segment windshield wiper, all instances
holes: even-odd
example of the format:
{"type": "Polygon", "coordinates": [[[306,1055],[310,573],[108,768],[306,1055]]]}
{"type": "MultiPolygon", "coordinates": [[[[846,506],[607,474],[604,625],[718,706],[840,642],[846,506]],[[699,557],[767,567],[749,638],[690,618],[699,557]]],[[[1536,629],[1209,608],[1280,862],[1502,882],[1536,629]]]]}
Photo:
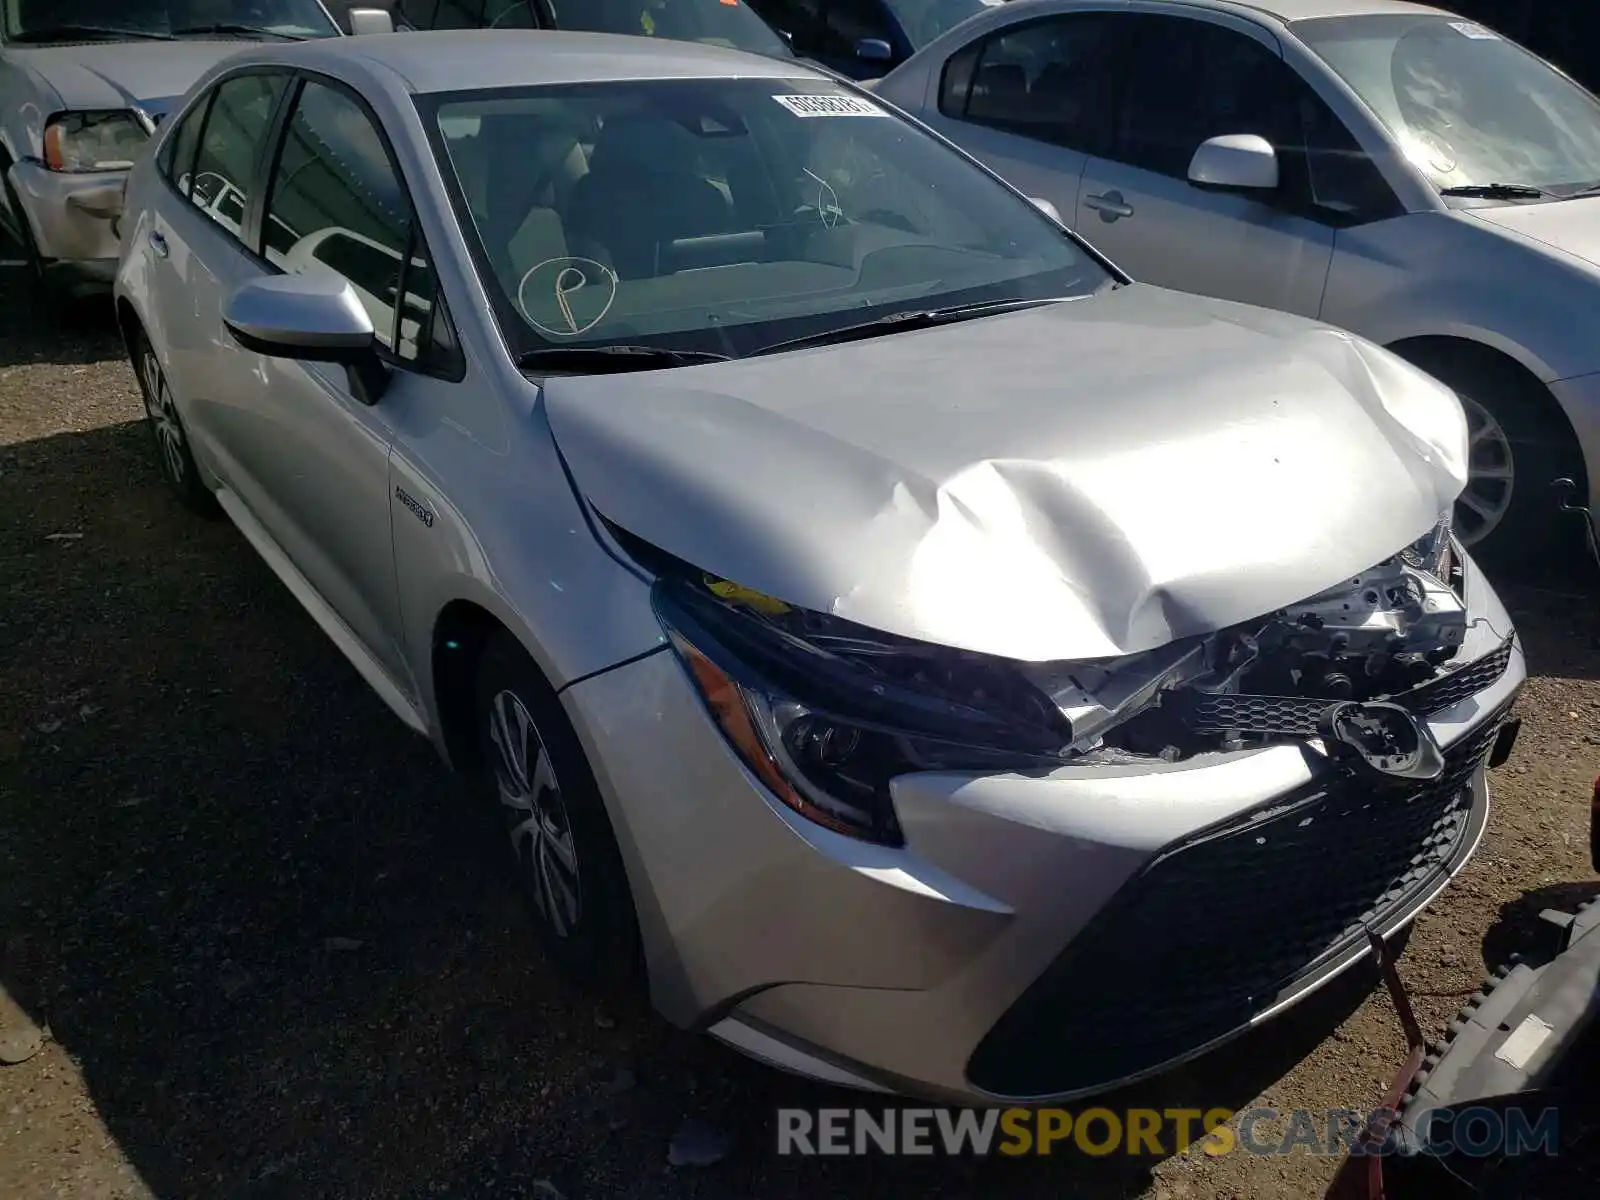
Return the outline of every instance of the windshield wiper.
{"type": "Polygon", "coordinates": [[[1489,199],[1533,199],[1553,197],[1554,193],[1533,185],[1501,182],[1461,185],[1440,189],[1440,195],[1448,197],[1480,198],[1489,199]]]}
{"type": "Polygon", "coordinates": [[[754,351],[752,355],[763,355],[816,346],[840,343],[889,333],[934,326],[1064,301],[1070,296],[1042,299],[993,301],[922,310],[913,310],[893,313],[864,322],[845,326],[771,344],[754,351]]]}
{"type": "Polygon", "coordinates": [[[255,25],[235,23],[216,23],[187,26],[171,30],[174,37],[215,34],[260,35],[285,40],[297,41],[307,39],[302,35],[287,33],[255,25]]]}
{"type": "Polygon", "coordinates": [[[25,43],[90,39],[137,39],[172,40],[171,34],[155,31],[93,25],[63,24],[46,28],[26,30],[8,35],[8,40],[14,43],[25,43]]]}
{"type": "Polygon", "coordinates": [[[548,347],[522,353],[516,361],[519,368],[540,370],[545,369],[578,373],[602,373],[658,369],[724,361],[730,356],[716,352],[684,350],[645,345],[614,344],[595,346],[548,347]]]}

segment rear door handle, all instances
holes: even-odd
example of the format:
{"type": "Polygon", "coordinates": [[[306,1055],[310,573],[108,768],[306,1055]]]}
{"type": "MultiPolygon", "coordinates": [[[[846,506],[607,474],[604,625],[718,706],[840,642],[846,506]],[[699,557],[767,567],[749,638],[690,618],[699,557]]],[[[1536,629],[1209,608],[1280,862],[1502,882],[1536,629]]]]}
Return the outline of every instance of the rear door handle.
{"type": "Polygon", "coordinates": [[[1133,216],[1135,210],[1130,204],[1126,203],[1121,193],[1114,189],[1102,194],[1090,194],[1085,196],[1083,202],[1086,206],[1097,211],[1102,221],[1110,223],[1120,218],[1133,216]]]}
{"type": "Polygon", "coordinates": [[[151,247],[159,257],[166,258],[169,254],[169,248],[166,240],[163,235],[158,232],[152,231],[149,235],[149,243],[151,247]]]}

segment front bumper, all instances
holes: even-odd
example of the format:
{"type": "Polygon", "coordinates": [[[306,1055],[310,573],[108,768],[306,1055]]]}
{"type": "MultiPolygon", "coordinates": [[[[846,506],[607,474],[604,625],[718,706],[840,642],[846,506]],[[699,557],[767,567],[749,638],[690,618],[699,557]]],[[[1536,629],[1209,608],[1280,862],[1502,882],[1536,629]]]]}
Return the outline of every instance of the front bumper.
{"type": "MultiPolygon", "coordinates": [[[[747,773],[706,717],[675,657],[663,652],[578,684],[563,693],[607,801],[635,893],[654,1002],[670,1020],[707,1031],[779,1066],[839,1082],[978,1103],[1072,1099],[1158,1072],[1262,1022],[1366,954],[1365,927],[1387,934],[1407,923],[1469,858],[1485,825],[1488,800],[1482,765],[1501,717],[1526,676],[1520,645],[1513,644],[1503,674],[1427,721],[1453,760],[1444,784],[1388,794],[1354,784],[1314,749],[1296,744],[1159,765],[1073,767],[1030,775],[921,774],[899,778],[892,789],[906,847],[873,847],[814,826],[772,799],[747,773]]],[[[1467,585],[1471,626],[1462,655],[1472,660],[1496,650],[1512,626],[1497,597],[1475,569],[1467,585]]]]}
{"type": "Polygon", "coordinates": [[[53,172],[34,163],[23,162],[12,165],[9,176],[23,210],[19,217],[27,221],[41,260],[76,281],[110,285],[120,249],[115,223],[121,212],[126,171],[68,174],[53,172]]]}

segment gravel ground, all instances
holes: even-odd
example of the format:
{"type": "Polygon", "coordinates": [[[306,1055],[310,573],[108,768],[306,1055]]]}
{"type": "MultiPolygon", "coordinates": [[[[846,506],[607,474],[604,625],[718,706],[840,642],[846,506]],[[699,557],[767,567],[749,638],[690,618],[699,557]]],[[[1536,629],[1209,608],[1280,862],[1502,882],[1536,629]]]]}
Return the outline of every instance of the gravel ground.
{"type": "MultiPolygon", "coordinates": [[[[429,749],[393,719],[225,521],[190,517],[161,488],[132,378],[107,323],[88,318],[63,331],[38,324],[13,273],[0,282],[0,1033],[45,1026],[45,1048],[20,1065],[0,1066],[0,1196],[255,1197],[482,1195],[565,1196],[803,1197],[889,1193],[957,1197],[1308,1196],[1325,1186],[1335,1164],[1312,1157],[948,1161],[792,1160],[774,1154],[775,1107],[850,1104],[851,1096],[772,1073],[621,1002],[604,1009],[554,976],[503,880],[480,858],[481,830],[429,749]],[[713,1167],[669,1169],[672,1134],[692,1116],[733,1137],[732,1153],[713,1167]]],[[[1600,614],[1587,576],[1505,588],[1536,672],[1519,707],[1526,721],[1514,761],[1496,774],[1493,824],[1473,864],[1420,922],[1399,965],[1429,1033],[1440,1031],[1485,969],[1502,961],[1540,908],[1570,905],[1600,890],[1586,862],[1586,793],[1600,766],[1600,614]]],[[[1353,976],[1264,1030],[1118,1103],[1371,1107],[1403,1054],[1399,1024],[1370,976],[1353,976]]]]}

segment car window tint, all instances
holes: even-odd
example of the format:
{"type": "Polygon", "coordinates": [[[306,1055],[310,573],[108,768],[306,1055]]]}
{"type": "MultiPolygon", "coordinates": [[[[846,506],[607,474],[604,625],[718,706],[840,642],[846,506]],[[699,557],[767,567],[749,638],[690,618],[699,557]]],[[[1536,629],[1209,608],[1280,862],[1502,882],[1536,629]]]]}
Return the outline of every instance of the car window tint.
{"type": "Polygon", "coordinates": [[[769,25],[792,39],[792,45],[801,53],[811,53],[821,27],[821,14],[822,0],[753,0],[751,6],[769,25]]]}
{"type": "Polygon", "coordinates": [[[1045,19],[1010,28],[951,59],[942,82],[941,108],[951,115],[1088,152],[1099,152],[1108,140],[1113,78],[1115,24],[1104,14],[1083,14],[1045,19]]]}
{"type": "Polygon", "coordinates": [[[256,73],[231,78],[219,84],[207,114],[194,163],[189,196],[200,209],[235,236],[242,237],[244,217],[260,153],[287,77],[281,75],[256,73]]]}
{"type": "Polygon", "coordinates": [[[1126,81],[1119,104],[1114,156],[1124,163],[1185,179],[1194,152],[1203,141],[1222,135],[1257,134],[1280,148],[1292,148],[1299,139],[1299,123],[1291,88],[1292,74],[1275,52],[1242,33],[1206,22],[1170,17],[1124,17],[1138,23],[1137,38],[1131,50],[1126,81]]]}
{"type": "Polygon", "coordinates": [[[893,44],[894,39],[887,16],[878,0],[825,0],[821,25],[817,35],[816,53],[837,58],[853,58],[861,41],[868,39],[878,39],[893,44]]]}
{"type": "Polygon", "coordinates": [[[1357,220],[1373,220],[1399,214],[1402,205],[1376,165],[1341,120],[1309,87],[1302,84],[1297,90],[1300,121],[1303,135],[1308,198],[1313,209],[1357,220]]]}
{"type": "Polygon", "coordinates": [[[432,28],[438,0],[399,0],[397,7],[398,14],[403,20],[417,30],[428,30],[432,28]]]}
{"type": "Polygon", "coordinates": [[[311,81],[303,87],[286,130],[273,175],[263,227],[263,256],[286,273],[338,275],[352,284],[370,317],[380,342],[402,360],[413,361],[420,357],[419,338],[429,325],[436,286],[426,252],[414,242],[411,208],[399,176],[370,117],[348,94],[311,81]],[[405,304],[398,323],[394,300],[404,290],[405,304]]]}
{"type": "Polygon", "coordinates": [[[431,29],[476,29],[482,27],[486,0],[438,0],[437,10],[434,16],[431,29]]]}
{"type": "Polygon", "coordinates": [[[215,93],[210,92],[186,115],[164,144],[159,162],[161,174],[171,182],[185,196],[190,195],[195,157],[208,108],[215,93]]]}
{"type": "Polygon", "coordinates": [[[487,0],[483,19],[486,26],[493,28],[505,28],[528,29],[537,28],[538,24],[529,0],[487,0]]]}

